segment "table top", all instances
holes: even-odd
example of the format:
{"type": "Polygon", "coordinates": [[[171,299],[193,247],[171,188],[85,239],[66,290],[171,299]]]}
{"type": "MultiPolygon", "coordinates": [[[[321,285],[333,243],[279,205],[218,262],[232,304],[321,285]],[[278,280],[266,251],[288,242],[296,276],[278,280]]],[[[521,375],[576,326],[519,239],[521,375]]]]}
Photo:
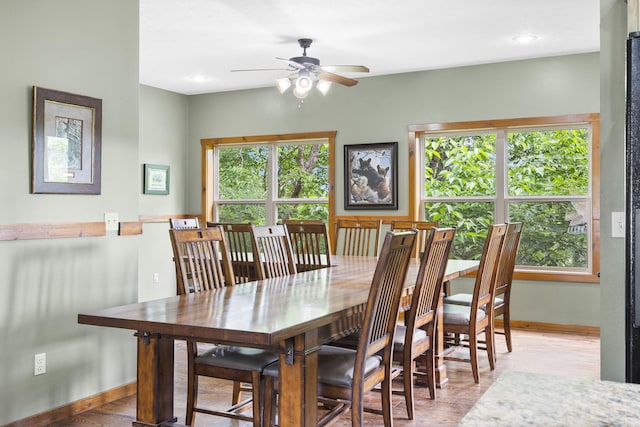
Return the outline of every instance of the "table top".
{"type": "MultiPolygon", "coordinates": [[[[178,296],[109,308],[91,313],[78,314],[78,322],[84,324],[129,329],[186,339],[267,347],[306,331],[317,329],[359,313],[364,309],[377,257],[332,257],[333,266],[278,278],[246,283],[200,293],[178,296]]],[[[449,260],[444,280],[450,280],[477,270],[478,261],[449,260]]],[[[407,277],[407,285],[413,285],[417,273],[418,259],[412,261],[407,277]]]]}

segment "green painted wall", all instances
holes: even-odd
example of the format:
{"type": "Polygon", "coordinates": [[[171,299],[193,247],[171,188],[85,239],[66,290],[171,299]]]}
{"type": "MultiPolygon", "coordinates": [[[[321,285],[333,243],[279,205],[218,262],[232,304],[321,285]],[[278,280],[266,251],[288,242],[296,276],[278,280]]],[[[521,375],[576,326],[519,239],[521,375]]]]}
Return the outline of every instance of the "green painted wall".
{"type": "MultiPolygon", "coordinates": [[[[99,1],[95,0],[3,0],[0,4],[0,145],[0,224],[51,222],[79,222],[102,221],[105,212],[118,212],[122,221],[137,220],[139,197],[138,135],[138,2],[130,0],[99,1]],[[32,93],[32,85],[101,98],[103,103],[102,195],[39,195],[29,193],[32,93]]],[[[137,301],[137,288],[139,237],[119,237],[112,233],[104,237],[18,241],[0,241],[0,405],[0,425],[57,407],[135,380],[136,366],[135,342],[128,331],[77,325],[77,313],[137,301]],[[34,353],[47,353],[47,374],[33,376],[34,353]]]]}
{"type": "Polygon", "coordinates": [[[601,77],[601,220],[601,300],[600,304],[601,318],[601,377],[608,380],[625,381],[625,252],[624,239],[611,239],[611,212],[625,210],[625,82],[625,55],[627,31],[626,2],[614,0],[601,0],[601,55],[600,69],[601,77]]]}
{"type": "MultiPolygon", "coordinates": [[[[140,195],[140,214],[165,214],[198,213],[199,209],[186,212],[184,208],[187,184],[187,177],[191,174],[187,168],[188,116],[188,97],[182,95],[142,85],[140,89],[140,142],[139,147],[140,173],[142,178],[142,165],[146,163],[170,165],[170,195],[140,195]]],[[[140,237],[142,250],[139,261],[138,284],[138,300],[143,301],[175,294],[175,269],[171,260],[173,256],[168,233],[168,223],[144,223],[143,233],[140,237]],[[158,278],[158,284],[153,281],[154,273],[158,278]]]]}

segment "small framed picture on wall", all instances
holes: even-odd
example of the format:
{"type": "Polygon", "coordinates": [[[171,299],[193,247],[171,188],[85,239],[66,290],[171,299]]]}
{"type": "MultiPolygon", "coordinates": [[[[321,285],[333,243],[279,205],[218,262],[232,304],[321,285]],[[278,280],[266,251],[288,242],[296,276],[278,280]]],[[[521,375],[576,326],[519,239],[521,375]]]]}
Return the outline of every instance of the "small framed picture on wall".
{"type": "Polygon", "coordinates": [[[165,195],[169,195],[170,173],[170,168],[166,165],[148,164],[144,164],[144,194],[165,195]]]}

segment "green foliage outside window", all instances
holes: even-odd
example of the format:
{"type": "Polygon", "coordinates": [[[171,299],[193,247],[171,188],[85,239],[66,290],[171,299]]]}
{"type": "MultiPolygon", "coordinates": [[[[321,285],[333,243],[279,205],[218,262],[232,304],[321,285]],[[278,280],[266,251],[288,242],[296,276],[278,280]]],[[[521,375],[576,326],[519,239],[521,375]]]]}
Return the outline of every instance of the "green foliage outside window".
{"type": "Polygon", "coordinates": [[[327,199],[329,191],[329,159],[328,144],[269,145],[222,147],[217,150],[218,162],[218,183],[219,199],[217,204],[218,222],[250,222],[257,225],[266,223],[268,206],[275,206],[278,211],[272,214],[277,222],[290,218],[301,219],[319,219],[328,220],[328,203],[308,202],[304,199],[327,199]],[[269,166],[270,150],[277,148],[277,164],[276,177],[277,199],[271,200],[269,192],[269,166]],[[282,199],[300,199],[299,203],[277,201],[282,199]],[[241,199],[241,203],[224,203],[241,199]]]}
{"type": "Polygon", "coordinates": [[[506,221],[520,221],[524,223],[517,263],[524,266],[584,268],[588,267],[588,229],[590,222],[587,197],[562,200],[562,196],[589,196],[589,136],[586,128],[570,129],[512,132],[459,136],[425,137],[425,166],[424,175],[425,219],[438,221],[441,226],[456,226],[457,230],[452,257],[479,259],[488,227],[495,220],[494,203],[497,198],[496,179],[496,158],[505,154],[496,152],[497,137],[505,138],[507,193],[504,197],[508,210],[506,221]],[[526,200],[530,195],[551,198],[547,200],[526,200]]]}

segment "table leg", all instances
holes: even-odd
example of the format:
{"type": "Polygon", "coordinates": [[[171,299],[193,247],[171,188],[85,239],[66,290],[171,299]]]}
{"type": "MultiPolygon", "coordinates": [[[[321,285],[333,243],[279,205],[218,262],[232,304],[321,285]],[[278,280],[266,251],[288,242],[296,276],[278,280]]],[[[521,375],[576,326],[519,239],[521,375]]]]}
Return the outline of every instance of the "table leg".
{"type": "Polygon", "coordinates": [[[446,387],[448,381],[447,370],[444,361],[444,350],[443,305],[443,293],[441,293],[439,299],[436,325],[435,330],[435,378],[436,386],[440,388],[446,387]]]}
{"type": "Polygon", "coordinates": [[[281,352],[279,359],[280,375],[279,418],[279,425],[283,427],[303,427],[316,426],[317,408],[317,337],[311,334],[297,336],[280,344],[281,352]]]}
{"type": "Polygon", "coordinates": [[[134,427],[160,426],[178,421],[173,415],[174,393],[174,339],[167,337],[139,332],[135,334],[138,338],[137,374],[137,401],[136,420],[132,423],[134,427]]]}

